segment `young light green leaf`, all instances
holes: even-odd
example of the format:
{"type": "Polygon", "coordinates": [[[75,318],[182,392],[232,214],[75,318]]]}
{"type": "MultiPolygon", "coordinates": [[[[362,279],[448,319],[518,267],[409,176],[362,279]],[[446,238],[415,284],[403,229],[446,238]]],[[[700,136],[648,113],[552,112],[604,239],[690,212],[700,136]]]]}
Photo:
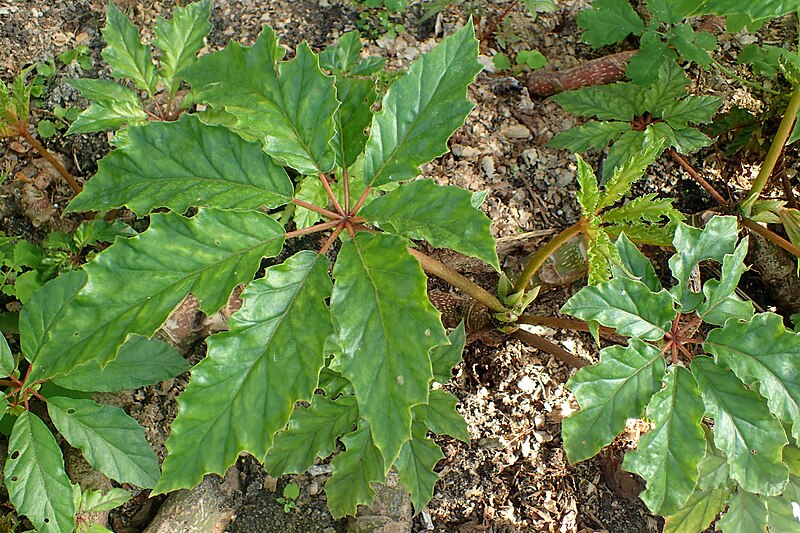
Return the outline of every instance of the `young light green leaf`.
{"type": "Polygon", "coordinates": [[[631,130],[631,126],[627,122],[619,121],[592,121],[585,124],[571,128],[558,134],[546,144],[553,148],[567,148],[574,152],[582,152],[592,149],[602,149],[610,143],[616,140],[624,133],[631,130]]]}
{"type": "Polygon", "coordinates": [[[197,53],[203,46],[204,37],[211,31],[212,27],[209,22],[210,10],[210,0],[201,0],[182,7],[176,6],[173,11],[172,19],[168,21],[161,16],[157,17],[155,26],[153,44],[163,52],[160,61],[160,74],[168,91],[172,96],[178,90],[180,80],[177,76],[179,71],[195,62],[197,53]]]}
{"type": "Polygon", "coordinates": [[[440,383],[447,383],[452,377],[452,369],[462,361],[462,355],[466,342],[466,334],[463,320],[448,336],[450,342],[433,348],[430,353],[434,380],[440,383]]]}
{"type": "Polygon", "coordinates": [[[372,119],[372,106],[376,99],[375,82],[368,79],[337,78],[335,82],[337,97],[341,104],[335,115],[336,132],[333,141],[336,150],[337,162],[340,167],[349,167],[353,165],[358,157],[363,152],[367,139],[365,132],[372,119]]]}
{"type": "Polygon", "coordinates": [[[102,368],[98,361],[91,360],[72,370],[66,375],[53,379],[54,383],[67,389],[90,392],[114,392],[127,389],[135,389],[169,379],[189,370],[190,366],[177,350],[164,342],[139,336],[132,336],[120,347],[118,357],[102,368]]]}
{"type": "Polygon", "coordinates": [[[358,63],[361,58],[360,52],[363,46],[360,40],[360,33],[357,31],[351,31],[340,36],[337,43],[326,47],[319,55],[320,68],[339,73],[348,73],[358,63]]]}
{"type": "Polygon", "coordinates": [[[672,206],[673,198],[656,198],[656,193],[650,193],[636,198],[635,198],[617,208],[609,209],[604,212],[602,218],[607,223],[629,223],[641,221],[646,221],[654,223],[662,222],[664,218],[672,220],[683,220],[683,215],[672,206]]]}
{"type": "Polygon", "coordinates": [[[649,259],[643,255],[636,245],[632,243],[623,232],[615,242],[615,246],[619,254],[621,265],[612,263],[611,267],[614,277],[633,276],[641,281],[653,292],[657,292],[661,290],[662,286],[649,259]],[[624,267],[624,271],[619,267],[624,267]]]}
{"type": "Polygon", "coordinates": [[[624,429],[627,418],[640,418],[652,395],[659,391],[665,368],[665,361],[658,349],[635,338],[630,338],[628,347],[614,346],[602,350],[600,363],[582,368],[568,381],[567,386],[577,397],[581,410],[562,421],[564,448],[571,463],[582,461],[595,455],[624,429]]]}
{"type": "Polygon", "coordinates": [[[576,90],[563,92],[550,98],[561,106],[565,111],[579,115],[590,117],[594,116],[600,120],[615,120],[628,122],[644,111],[642,92],[641,88],[631,84],[618,82],[608,85],[588,87],[576,90]]]}
{"type": "Polygon", "coordinates": [[[711,259],[722,263],[725,255],[733,252],[737,239],[737,223],[735,217],[725,216],[717,216],[708,221],[704,229],[695,228],[683,223],[678,224],[673,241],[677,253],[668,260],[673,275],[678,282],[670,291],[678,302],[685,306],[684,310],[689,311],[693,309],[685,307],[688,303],[687,296],[687,283],[695,266],[701,261],[711,259]]]}
{"type": "Polygon", "coordinates": [[[449,343],[438,313],[428,300],[426,293],[426,277],[417,260],[408,253],[406,240],[393,235],[360,233],[341,247],[333,273],[335,281],[330,307],[336,322],[343,352],[339,364],[341,372],[353,385],[361,415],[372,427],[375,444],[381,453],[388,469],[397,457],[401,447],[411,436],[411,407],[428,402],[429,384],[433,377],[429,352],[433,347],[449,343]]]}
{"type": "Polygon", "coordinates": [[[703,124],[711,121],[711,117],[716,113],[722,103],[721,99],[711,96],[689,96],[671,104],[665,108],[662,117],[667,121],[669,125],[675,129],[684,129],[689,127],[688,123],[703,124]]]}
{"type": "Polygon", "coordinates": [[[427,178],[407,184],[373,200],[359,213],[367,220],[376,224],[385,231],[411,238],[424,240],[437,247],[449,248],[483,260],[499,271],[499,263],[494,240],[491,233],[491,221],[481,210],[472,206],[472,195],[469,191],[453,186],[439,186],[427,178]]]}
{"type": "Polygon", "coordinates": [[[2,372],[3,376],[11,376],[16,369],[16,363],[12,352],[4,335],[0,332],[0,372],[2,372]]]}
{"type": "Polygon", "coordinates": [[[577,293],[562,307],[561,312],[569,314],[584,320],[594,320],[606,326],[615,328],[618,334],[640,338],[646,340],[660,340],[676,315],[672,298],[665,290],[654,293],[643,282],[625,278],[615,278],[608,282],[593,286],[584,287],[577,293]]]}
{"type": "Polygon", "coordinates": [[[695,533],[705,530],[712,522],[724,507],[729,491],[722,489],[698,489],[691,496],[681,510],[672,515],[665,517],[665,521],[663,533],[695,533]]]}
{"type": "Polygon", "coordinates": [[[85,133],[100,131],[108,129],[118,129],[127,124],[140,124],[147,121],[147,115],[142,106],[138,96],[134,90],[113,81],[101,79],[71,79],[67,82],[79,91],[83,97],[91,101],[90,107],[82,112],[67,130],[67,134],[85,133]]]}
{"type": "Polygon", "coordinates": [[[4,481],[9,493],[9,498],[18,514],[26,516],[40,533],[61,533],[72,531],[75,524],[75,509],[70,481],[65,471],[62,453],[54,437],[42,420],[29,411],[24,411],[17,419],[13,427],[8,446],[9,454],[4,467],[4,481]]]}
{"type": "Polygon", "coordinates": [[[653,113],[657,113],[675,104],[675,99],[686,95],[686,86],[690,83],[689,79],[681,68],[673,61],[667,61],[658,70],[657,78],[644,92],[644,104],[647,110],[653,113]]]}
{"type": "Polygon", "coordinates": [[[112,68],[112,74],[118,78],[126,78],[132,80],[138,88],[147,91],[152,98],[156,91],[156,70],[150,49],[141,43],[138,29],[116,6],[113,2],[109,2],[106,19],[106,25],[101,32],[107,44],[102,53],[103,58],[107,61],[112,68]]]}
{"type": "Polygon", "coordinates": [[[431,439],[426,436],[426,426],[416,421],[412,427],[412,438],[404,444],[396,461],[396,466],[401,484],[410,492],[415,511],[418,512],[424,509],[433,496],[434,487],[439,478],[438,474],[434,470],[436,465],[444,456],[439,446],[431,439]]]}
{"type": "Polygon", "coordinates": [[[59,376],[92,359],[96,359],[103,365],[116,358],[118,349],[130,334],[152,336],[189,291],[199,298],[203,311],[210,315],[226,304],[234,286],[252,279],[263,257],[276,256],[282,248],[285,231],[276,221],[264,213],[253,211],[228,211],[201,209],[194,217],[188,218],[172,213],[150,215],[150,228],[135,238],[120,239],[85,266],[89,281],[49,330],[47,340],[34,352],[25,352],[32,361],[31,381],[59,376]]]}
{"type": "Polygon", "coordinates": [[[278,432],[275,436],[273,446],[267,453],[263,463],[265,470],[275,477],[290,473],[303,473],[314,464],[315,457],[326,458],[336,449],[336,440],[339,436],[350,433],[358,420],[358,408],[355,398],[351,396],[343,396],[335,400],[316,394],[309,408],[299,407],[292,414],[287,428],[278,432]]]}
{"type": "Polygon", "coordinates": [[[590,220],[594,218],[600,198],[600,192],[595,174],[591,167],[585,162],[581,156],[576,154],[577,161],[579,190],[576,196],[582,212],[583,216],[590,220]]]}
{"type": "Polygon", "coordinates": [[[304,42],[298,46],[296,57],[288,62],[278,63],[283,52],[272,29],[267,26],[262,31],[255,44],[248,49],[232,41],[225,49],[202,57],[183,71],[183,76],[190,82],[198,100],[231,113],[239,119],[235,129],[259,138],[268,154],[303,174],[313,174],[330,171],[334,167],[335,157],[331,142],[334,136],[334,114],[339,105],[332,79],[320,71],[317,57],[304,42]]]}
{"type": "Polygon", "coordinates": [[[594,0],[590,9],[583,10],[576,17],[579,27],[584,30],[582,40],[594,48],[598,48],[618,42],[631,34],[637,35],[644,30],[644,24],[627,0],[594,0]]]}
{"type": "Polygon", "coordinates": [[[358,505],[370,505],[375,493],[370,484],[374,482],[383,482],[385,478],[385,466],[380,452],[373,442],[369,425],[365,420],[361,420],[357,430],[341,438],[346,450],[332,459],[333,474],[325,484],[325,493],[327,497],[329,509],[334,518],[340,518],[347,515],[355,515],[358,505]]]}
{"type": "Polygon", "coordinates": [[[446,434],[466,443],[470,440],[466,422],[456,409],[458,399],[450,393],[440,389],[435,389],[430,392],[429,400],[427,404],[415,406],[412,412],[414,419],[423,423],[433,432],[440,435],[446,434]]]}
{"type": "Polygon", "coordinates": [[[117,488],[112,488],[104,493],[98,490],[88,489],[84,490],[81,495],[81,500],[78,508],[78,512],[88,513],[109,511],[124,504],[131,499],[133,495],[129,492],[125,490],[117,488]]]}
{"type": "Polygon", "coordinates": [[[800,334],[789,331],[784,327],[781,316],[772,313],[760,313],[747,322],[732,320],[725,323],[724,327],[712,330],[707,336],[703,346],[704,350],[714,355],[717,361],[731,368],[738,378],[765,397],[769,406],[769,410],[787,423],[792,424],[792,434],[796,440],[800,440],[800,428],[795,422],[800,419],[800,334]]]}
{"type": "Polygon", "coordinates": [[[800,526],[800,517],[798,517],[797,506],[800,505],[800,478],[794,475],[790,475],[789,481],[782,495],[778,497],[769,496],[764,498],[767,507],[768,515],[767,521],[772,533],[789,533],[797,530],[800,526]]]}
{"type": "MultiPolygon", "coordinates": [[[[663,151],[664,146],[660,143],[653,143],[655,144],[645,145],[642,150],[636,152],[629,158],[614,168],[613,173],[606,183],[604,192],[598,203],[598,208],[603,208],[611,206],[624,197],[630,190],[632,184],[643,177],[646,170],[663,151]]],[[[607,159],[606,165],[609,164],[607,159]]]]}
{"type": "Polygon", "coordinates": [[[717,530],[726,533],[767,533],[767,513],[766,502],[758,495],[739,489],[728,501],[728,509],[722,514],[716,525],[717,530]]]}
{"type": "MultiPolygon", "coordinates": [[[[305,176],[298,186],[295,198],[319,207],[326,207],[329,201],[329,198],[322,182],[318,176],[305,176]]],[[[313,225],[322,219],[321,215],[314,211],[299,206],[295,206],[295,211],[293,217],[297,229],[303,229],[313,225]]]]}
{"type": "Polygon", "coordinates": [[[364,155],[364,182],[370,186],[378,186],[394,181],[408,180],[418,175],[420,166],[447,151],[447,141],[455,130],[461,125],[474,106],[466,97],[467,87],[482,68],[477,60],[478,43],[470,20],[465,27],[446,38],[430,52],[421,55],[403,76],[392,83],[383,100],[381,111],[374,115],[364,155]]]}
{"type": "Polygon", "coordinates": [[[623,468],[646,479],[647,489],[639,495],[652,512],[661,515],[670,515],[679,512],[692,494],[698,479],[698,464],[705,454],[706,442],[701,424],[705,409],[694,378],[687,369],[672,365],[665,376],[665,387],[654,395],[647,407],[647,418],[653,421],[657,427],[641,436],[636,450],[625,455],[623,468]]]}
{"type": "Polygon", "coordinates": [[[324,344],[334,330],[325,300],[330,295],[331,285],[327,270],[327,259],[310,251],[301,251],[279,265],[268,268],[265,277],[250,283],[242,294],[243,307],[230,318],[230,331],[209,337],[207,356],[194,368],[189,385],[179,400],[180,409],[166,444],[169,453],[163,464],[163,475],[153,493],[162,493],[194,486],[208,473],[223,474],[243,451],[262,459],[271,448],[274,434],[286,425],[296,401],[312,399],[324,361],[324,344]],[[205,450],[203,454],[196,453],[199,445],[205,450]]]}
{"type": "Polygon", "coordinates": [[[133,484],[143,488],[152,488],[160,476],[157,457],[146,440],[143,428],[120,408],[96,403],[91,400],[55,396],[47,399],[48,413],[56,428],[73,447],[81,449],[86,460],[93,467],[117,482],[133,484]]]}
{"type": "Polygon", "coordinates": [[[287,203],[292,197],[292,185],[285,170],[276,164],[263,152],[258,144],[247,142],[226,128],[205,125],[196,117],[185,115],[179,121],[155,123],[129,127],[125,142],[100,161],[97,174],[87,183],[83,191],[73,199],[68,208],[71,212],[115,208],[126,206],[142,217],[158,207],[166,207],[177,212],[185,212],[189,207],[210,206],[225,209],[256,209],[262,206],[274,208],[287,203]]]}
{"type": "Polygon", "coordinates": [[[632,130],[623,134],[610,148],[603,164],[602,177],[602,181],[606,182],[610,180],[616,170],[622,166],[644,150],[647,145],[648,136],[644,131],[632,130]]]}
{"type": "Polygon", "coordinates": [[[706,405],[707,414],[715,420],[714,435],[716,444],[729,458],[731,477],[737,481],[743,490],[769,495],[779,494],[786,484],[789,472],[787,466],[781,462],[781,450],[788,442],[781,424],[772,416],[763,400],[754,392],[748,389],[726,369],[717,365],[708,357],[696,357],[692,362],[691,367],[706,405]]]}

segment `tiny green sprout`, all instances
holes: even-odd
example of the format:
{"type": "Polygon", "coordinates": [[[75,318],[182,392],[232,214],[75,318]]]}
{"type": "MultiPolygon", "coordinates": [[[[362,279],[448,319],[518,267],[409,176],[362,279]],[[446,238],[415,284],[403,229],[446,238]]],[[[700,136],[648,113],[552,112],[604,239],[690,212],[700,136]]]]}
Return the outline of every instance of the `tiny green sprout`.
{"type": "Polygon", "coordinates": [[[300,486],[296,483],[288,483],[283,490],[283,497],[276,498],[276,501],[284,505],[284,512],[287,514],[298,509],[296,501],[300,493],[300,486]]]}

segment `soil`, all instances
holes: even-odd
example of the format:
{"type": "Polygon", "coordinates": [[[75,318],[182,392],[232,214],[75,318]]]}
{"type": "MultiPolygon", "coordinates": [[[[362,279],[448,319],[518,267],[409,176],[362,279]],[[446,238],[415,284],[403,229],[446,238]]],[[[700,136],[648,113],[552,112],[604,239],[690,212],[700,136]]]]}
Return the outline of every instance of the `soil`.
{"type": "MultiPolygon", "coordinates": [[[[414,518],[413,531],[462,532],[658,532],[664,521],[650,514],[637,497],[640,482],[617,468],[624,440],[603,455],[575,466],[567,462],[560,440],[560,421],[578,407],[564,384],[575,369],[540,351],[514,340],[470,344],[446,389],[458,396],[460,411],[469,424],[470,444],[439,437],[445,457],[439,465],[440,480],[431,503],[414,518]]],[[[578,219],[574,156],[543,146],[550,138],[579,121],[548,100],[532,99],[523,83],[491,67],[491,57],[500,49],[496,40],[486,40],[482,49],[485,68],[469,91],[476,107],[450,142],[451,152],[422,168],[424,176],[473,191],[490,191],[483,207],[492,221],[492,231],[498,239],[504,268],[513,270],[552,235],[578,219]]],[[[363,9],[346,0],[213,1],[208,50],[219,49],[231,39],[251,45],[263,24],[272,25],[289,49],[306,39],[317,51],[360,23],[366,32],[368,53],[387,57],[389,69],[401,69],[467,21],[470,6],[481,4],[479,25],[485,29],[510,1],[456,2],[425,22],[418,22],[424,12],[418,2],[390,19],[406,28],[394,39],[379,36],[384,31],[376,15],[361,19],[363,9]]],[[[109,72],[99,53],[106,0],[0,0],[0,78],[7,83],[25,66],[52,58],[79,44],[87,44],[95,67],[83,74],[76,65],[59,66],[38,103],[35,118],[47,118],[54,106],[86,105],[65,80],[83,75],[109,77],[109,72]]],[[[325,464],[314,472],[279,480],[268,477],[253,458],[243,457],[235,467],[226,505],[231,508],[229,531],[345,531],[347,523],[331,521],[324,503],[325,464]],[[287,514],[276,499],[287,482],[297,482],[302,488],[296,511],[287,514]]],[[[3,184],[0,230],[39,242],[51,229],[69,229],[75,223],[59,214],[73,193],[24,142],[0,142],[0,168],[14,178],[3,184]]],[[[521,5],[513,9],[500,29],[509,49],[538,49],[556,67],[570,67],[602,54],[581,43],[574,15],[589,4],[588,0],[558,0],[558,10],[531,18],[521,5]]],[[[186,374],[170,381],[107,400],[123,407],[145,427],[147,438],[163,460],[169,427],[177,412],[175,399],[187,384],[186,374]]],[[[637,188],[637,193],[654,192],[675,197],[684,212],[698,213],[712,206],[711,200],[665,157],[637,188]]],[[[109,149],[106,135],[58,135],[44,142],[82,182],[90,178],[109,149]]],[[[191,364],[202,359],[210,322],[196,315],[190,302],[169,324],[162,338],[178,344],[191,364]]],[[[144,531],[163,501],[141,495],[111,515],[109,527],[118,533],[144,531]]],[[[149,41],[157,15],[169,16],[174,0],[117,0],[149,41]]],[[[586,335],[538,326],[529,328],[588,361],[595,361],[599,347],[586,335]]],[[[496,280],[490,269],[444,252],[435,252],[444,262],[491,289],[496,280]]],[[[534,305],[536,313],[554,315],[579,285],[554,286],[540,295],[534,305]]],[[[703,74],[698,84],[730,101],[752,98],[741,86],[713,74],[703,74]]],[[[694,155],[693,164],[714,171],[733,188],[744,186],[722,176],[741,173],[739,168],[718,167],[713,149],[694,155]]],[[[723,38],[726,50],[742,46],[736,36],[723,38]]],[[[794,42],[786,29],[773,29],[783,42],[794,42]]],[[[602,161],[602,153],[592,153],[588,160],[595,166],[602,161]]],[[[766,290],[755,278],[750,285],[759,294],[766,290]]]]}

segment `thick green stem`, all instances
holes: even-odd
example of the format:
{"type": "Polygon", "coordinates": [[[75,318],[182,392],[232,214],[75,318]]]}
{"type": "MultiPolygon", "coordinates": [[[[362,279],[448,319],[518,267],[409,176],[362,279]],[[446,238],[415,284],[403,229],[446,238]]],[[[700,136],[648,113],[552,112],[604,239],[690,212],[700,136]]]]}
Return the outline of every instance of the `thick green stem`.
{"type": "Polygon", "coordinates": [[[449,267],[438,261],[410,247],[409,252],[419,260],[420,264],[425,271],[449,283],[488,308],[496,312],[507,312],[508,310],[496,297],[475,283],[449,267]]]}
{"type": "Polygon", "coordinates": [[[546,244],[540,248],[533,254],[514,287],[513,292],[518,292],[526,288],[530,280],[538,271],[547,259],[553,253],[570,239],[585,230],[586,222],[582,217],[580,221],[562,231],[546,244]]]}
{"type": "Polygon", "coordinates": [[[738,81],[743,84],[753,88],[775,96],[782,94],[780,92],[770,89],[762,85],[755,83],[737,75],[732,71],[717,61],[713,59],[712,60],[716,67],[727,76],[738,81]]]}
{"type": "Polygon", "coordinates": [[[746,197],[740,203],[741,207],[750,205],[758,198],[772,173],[777,162],[791,133],[800,105],[800,84],[794,88],[791,98],[774,139],[760,170],[758,175],[746,197]]]}

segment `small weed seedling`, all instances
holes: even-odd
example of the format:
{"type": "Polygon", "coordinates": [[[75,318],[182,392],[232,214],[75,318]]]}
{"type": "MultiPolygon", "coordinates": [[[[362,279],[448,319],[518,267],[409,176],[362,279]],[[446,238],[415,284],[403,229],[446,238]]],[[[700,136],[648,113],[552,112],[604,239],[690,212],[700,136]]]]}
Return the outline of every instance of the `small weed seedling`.
{"type": "Polygon", "coordinates": [[[297,510],[298,508],[296,501],[300,493],[300,486],[296,483],[288,483],[284,488],[282,492],[283,496],[276,499],[276,501],[284,506],[284,512],[288,514],[289,513],[297,510]]]}

